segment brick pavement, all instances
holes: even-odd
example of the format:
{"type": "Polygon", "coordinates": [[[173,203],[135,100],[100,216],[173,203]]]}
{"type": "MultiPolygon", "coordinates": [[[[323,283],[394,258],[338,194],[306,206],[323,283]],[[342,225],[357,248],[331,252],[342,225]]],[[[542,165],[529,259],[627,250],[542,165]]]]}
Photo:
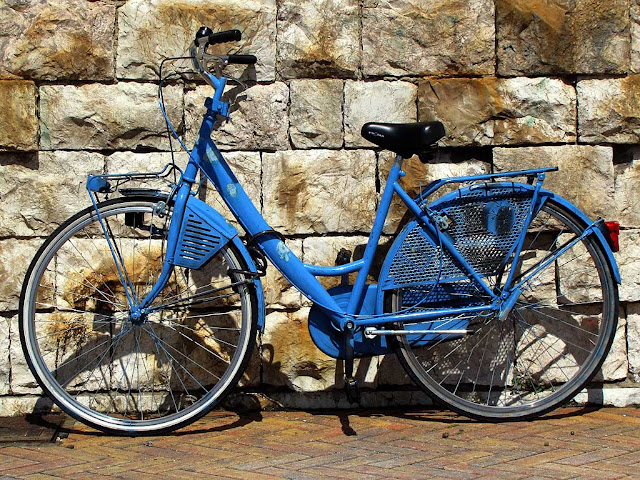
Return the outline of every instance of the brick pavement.
{"type": "Polygon", "coordinates": [[[227,478],[257,480],[278,478],[301,479],[479,479],[601,479],[640,478],[640,410],[607,408],[597,409],[564,408],[535,421],[495,424],[476,422],[446,411],[427,411],[408,413],[398,411],[266,412],[240,415],[228,412],[213,412],[197,423],[176,433],[160,437],[123,438],[105,435],[70,421],[69,436],[54,443],[5,444],[0,447],[0,478],[41,479],[195,479],[227,478]]]}

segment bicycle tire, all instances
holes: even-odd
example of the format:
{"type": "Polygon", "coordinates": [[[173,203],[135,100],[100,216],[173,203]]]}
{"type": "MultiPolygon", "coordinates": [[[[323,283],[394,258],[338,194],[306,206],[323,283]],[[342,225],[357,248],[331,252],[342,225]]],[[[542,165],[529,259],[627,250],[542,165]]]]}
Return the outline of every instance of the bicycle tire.
{"type": "MultiPolygon", "coordinates": [[[[152,305],[157,309],[142,321],[133,322],[113,257],[100,227],[94,208],[90,207],[73,216],[53,232],[38,251],[27,272],[20,299],[19,321],[20,339],[27,362],[39,385],[61,409],[79,421],[105,432],[134,436],[164,433],[184,426],[203,416],[235,386],[245,369],[254,345],[257,325],[257,301],[254,282],[245,273],[248,269],[241,254],[229,243],[198,270],[175,267],[169,282],[152,305]]],[[[140,300],[149,291],[162,265],[170,215],[158,215],[155,209],[158,198],[128,197],[99,203],[98,208],[124,261],[129,279],[140,300]]]]}
{"type": "MultiPolygon", "coordinates": [[[[394,336],[397,356],[412,380],[437,402],[463,415],[485,421],[521,420],[538,416],[550,411],[570,400],[594,377],[602,365],[613,341],[618,319],[618,295],[617,284],[603,248],[593,235],[588,235],[563,253],[525,283],[523,291],[513,309],[501,322],[496,314],[484,314],[464,319],[474,332],[447,340],[441,337],[431,342],[418,342],[410,336],[394,336]]],[[[545,261],[546,255],[562,249],[563,245],[582,234],[586,227],[579,218],[552,199],[548,199],[529,226],[521,255],[493,278],[494,286],[506,277],[509,269],[516,265],[517,278],[523,280],[545,261]]],[[[402,290],[391,293],[391,310],[402,309],[402,290]]],[[[451,320],[458,322],[463,319],[443,317],[440,325],[451,320]]],[[[478,305],[488,300],[478,294],[478,305]]]]}

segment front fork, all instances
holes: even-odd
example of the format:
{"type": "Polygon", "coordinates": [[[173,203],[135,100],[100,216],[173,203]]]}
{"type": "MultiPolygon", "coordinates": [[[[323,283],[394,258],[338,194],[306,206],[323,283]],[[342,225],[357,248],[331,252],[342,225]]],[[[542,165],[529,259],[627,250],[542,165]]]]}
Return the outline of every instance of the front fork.
{"type": "Polygon", "coordinates": [[[167,284],[173,272],[176,248],[188,198],[191,194],[191,187],[193,182],[186,178],[189,166],[183,177],[183,181],[175,193],[169,229],[167,236],[166,252],[161,271],[150,292],[141,301],[137,296],[134,286],[126,270],[125,264],[116,242],[114,241],[110,226],[99,210],[95,193],[88,182],[87,188],[102,230],[112,255],[120,280],[125,292],[132,321],[136,322],[148,315],[150,306],[167,284]]]}

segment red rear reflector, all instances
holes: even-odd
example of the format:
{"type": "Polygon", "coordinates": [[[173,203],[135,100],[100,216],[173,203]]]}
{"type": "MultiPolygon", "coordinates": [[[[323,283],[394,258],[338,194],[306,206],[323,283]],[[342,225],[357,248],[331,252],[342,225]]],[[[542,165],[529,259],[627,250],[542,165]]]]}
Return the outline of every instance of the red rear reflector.
{"type": "Polygon", "coordinates": [[[606,221],[605,224],[609,232],[610,244],[614,252],[619,252],[619,240],[620,226],[619,222],[615,221],[606,221]]]}

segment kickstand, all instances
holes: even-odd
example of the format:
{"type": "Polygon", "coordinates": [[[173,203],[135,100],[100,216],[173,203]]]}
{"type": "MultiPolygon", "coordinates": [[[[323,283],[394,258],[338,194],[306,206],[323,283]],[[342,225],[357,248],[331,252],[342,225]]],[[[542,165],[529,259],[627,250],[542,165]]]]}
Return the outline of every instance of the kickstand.
{"type": "Polygon", "coordinates": [[[347,400],[351,403],[360,403],[360,395],[356,380],[353,375],[354,365],[353,334],[354,324],[348,321],[344,331],[345,345],[344,379],[347,400]]]}

